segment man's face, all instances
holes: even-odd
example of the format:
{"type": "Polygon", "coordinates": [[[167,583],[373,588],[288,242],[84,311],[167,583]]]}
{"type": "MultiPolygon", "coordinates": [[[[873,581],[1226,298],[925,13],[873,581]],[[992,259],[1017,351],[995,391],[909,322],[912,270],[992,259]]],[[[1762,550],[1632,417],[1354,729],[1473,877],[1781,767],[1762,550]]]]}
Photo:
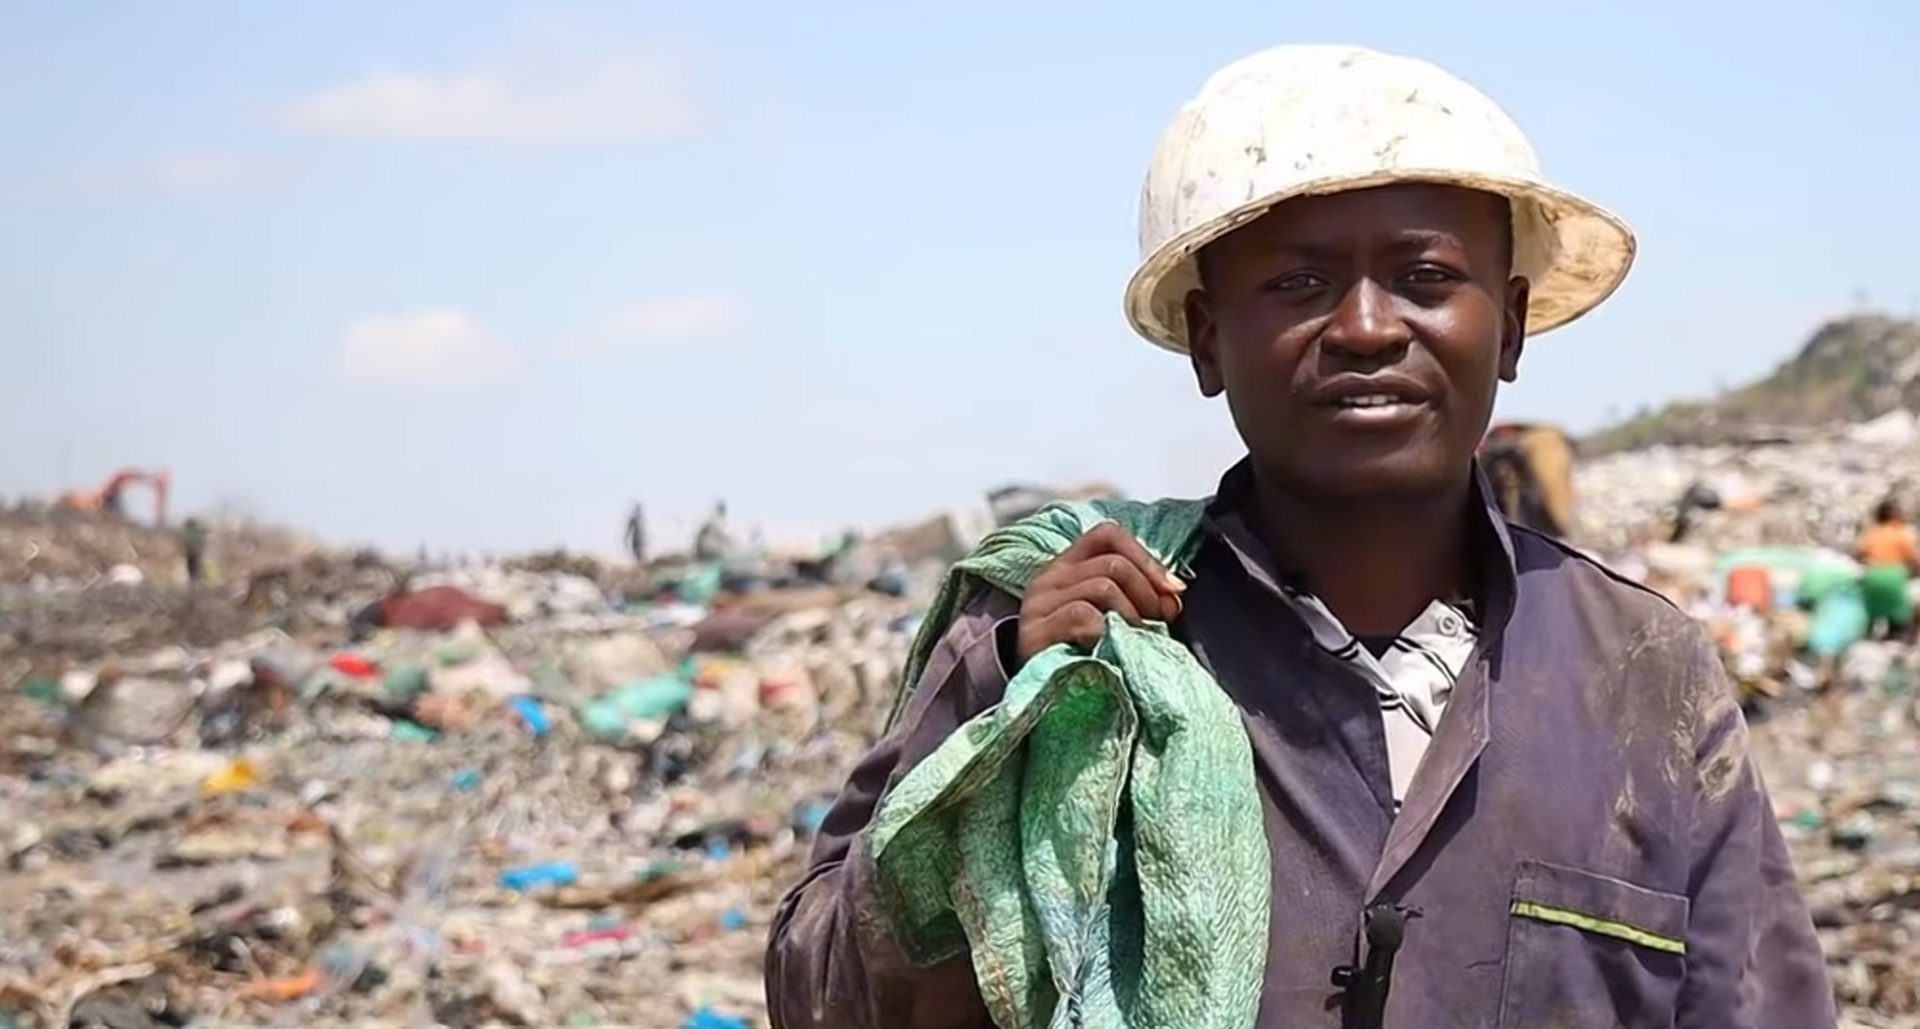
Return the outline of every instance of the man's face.
{"type": "Polygon", "coordinates": [[[1507,200],[1490,194],[1438,185],[1408,184],[1292,200],[1206,247],[1202,255],[1203,286],[1186,299],[1190,346],[1200,388],[1209,397],[1225,392],[1235,423],[1263,476],[1302,496],[1349,500],[1418,498],[1459,485],[1489,422],[1498,381],[1514,379],[1524,335],[1528,283],[1510,276],[1510,215],[1507,200]]]}

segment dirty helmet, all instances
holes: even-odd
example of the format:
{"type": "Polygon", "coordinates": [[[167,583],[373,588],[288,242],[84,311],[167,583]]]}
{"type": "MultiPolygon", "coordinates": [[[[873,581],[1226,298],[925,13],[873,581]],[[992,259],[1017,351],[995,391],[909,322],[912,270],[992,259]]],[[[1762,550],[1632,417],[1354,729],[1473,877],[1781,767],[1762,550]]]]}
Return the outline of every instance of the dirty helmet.
{"type": "Polygon", "coordinates": [[[1173,351],[1187,351],[1184,297],[1200,285],[1195,255],[1200,249],[1289,199],[1408,182],[1455,185],[1505,196],[1513,207],[1514,273],[1531,280],[1527,328],[1533,335],[1565,324],[1598,305],[1619,286],[1634,259],[1635,239],[1624,221],[1590,201],[1545,183],[1530,143],[1509,116],[1476,88],[1423,61],[1346,46],[1282,46],[1254,54],[1218,71],[1174,118],[1157,145],[1141,197],[1139,236],[1142,262],[1128,285],[1125,302],[1129,322],[1147,339],[1173,351]]]}

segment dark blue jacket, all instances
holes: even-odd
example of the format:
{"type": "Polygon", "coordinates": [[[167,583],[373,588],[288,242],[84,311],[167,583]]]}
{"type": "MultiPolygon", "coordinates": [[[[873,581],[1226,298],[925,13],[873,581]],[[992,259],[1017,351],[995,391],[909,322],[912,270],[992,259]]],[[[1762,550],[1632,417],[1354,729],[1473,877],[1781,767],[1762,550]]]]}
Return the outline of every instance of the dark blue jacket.
{"type": "MultiPolygon", "coordinates": [[[[1822,956],[1748,746],[1747,730],[1717,653],[1694,621],[1659,597],[1551,539],[1508,526],[1480,492],[1472,542],[1481,647],[1454,692],[1400,813],[1394,816],[1382,719],[1372,689],[1349,667],[1319,649],[1278,592],[1279,568],[1237,516],[1248,486],[1239,468],[1223,482],[1176,629],[1244,711],[1264,799],[1273,870],[1271,940],[1259,1029],[1342,1026],[1342,999],[1331,972],[1364,960],[1362,912],[1384,902],[1418,909],[1394,964],[1387,1027],[1826,1029],[1835,1023],[1822,956]]],[[[768,997],[776,1029],[991,1028],[966,960],[917,969],[902,958],[878,922],[856,838],[887,786],[964,721],[999,700],[1007,679],[999,656],[1018,604],[1009,596],[982,595],[949,631],[900,723],[859,765],[825,825],[808,874],[781,906],[768,955],[768,997]]]]}

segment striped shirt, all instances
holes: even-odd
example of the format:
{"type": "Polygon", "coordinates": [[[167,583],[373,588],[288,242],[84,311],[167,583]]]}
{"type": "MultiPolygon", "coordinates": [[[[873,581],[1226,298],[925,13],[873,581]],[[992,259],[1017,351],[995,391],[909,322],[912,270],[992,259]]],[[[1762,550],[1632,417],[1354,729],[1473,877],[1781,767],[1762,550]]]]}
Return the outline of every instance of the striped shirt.
{"type": "Polygon", "coordinates": [[[1465,669],[1479,636],[1475,625],[1461,609],[1436,599],[1395,637],[1364,642],[1354,637],[1319,598],[1290,584],[1281,584],[1280,593],[1310,630],[1318,646],[1354,669],[1374,689],[1383,718],[1395,808],[1403,801],[1461,672],[1465,669]]]}

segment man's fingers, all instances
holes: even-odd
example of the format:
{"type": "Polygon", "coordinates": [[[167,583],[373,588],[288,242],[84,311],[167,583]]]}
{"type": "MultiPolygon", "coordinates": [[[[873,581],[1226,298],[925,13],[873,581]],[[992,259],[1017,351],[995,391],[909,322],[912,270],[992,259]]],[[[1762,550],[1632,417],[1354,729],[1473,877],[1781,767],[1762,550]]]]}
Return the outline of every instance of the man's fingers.
{"type": "Polygon", "coordinates": [[[1105,522],[1088,531],[1068,552],[1084,543],[1088,548],[1080,555],[1087,558],[1100,553],[1115,553],[1125,558],[1141,570],[1157,592],[1175,594],[1183,593],[1186,588],[1185,583],[1174,576],[1130,533],[1116,523],[1105,522]]]}
{"type": "Polygon", "coordinates": [[[1061,570],[1059,578],[1046,587],[1051,591],[1065,591],[1088,581],[1103,579],[1113,582],[1123,591],[1135,611],[1150,617],[1161,617],[1163,593],[1155,588],[1144,571],[1125,556],[1115,553],[1105,553],[1068,565],[1061,570]]]}
{"type": "Polygon", "coordinates": [[[1051,645],[1064,642],[1083,650],[1092,650],[1104,632],[1104,614],[1090,602],[1079,600],[1031,617],[1023,614],[1018,643],[1019,658],[1023,664],[1051,645]]]}
{"type": "Polygon", "coordinates": [[[1094,527],[1077,540],[1032,580],[1023,603],[1019,650],[1023,661],[1053,642],[1067,642],[1088,649],[1104,634],[1104,615],[1111,611],[1136,626],[1148,619],[1172,622],[1180,616],[1185,584],[1170,574],[1129,532],[1116,523],[1107,522],[1094,527]]]}
{"type": "Polygon", "coordinates": [[[1105,577],[1091,577],[1074,583],[1064,585],[1047,600],[1056,610],[1068,608],[1078,602],[1089,604],[1099,613],[1110,612],[1118,613],[1131,624],[1139,624],[1142,620],[1141,612],[1123,588],[1113,580],[1105,577]]]}
{"type": "Polygon", "coordinates": [[[1105,621],[1103,612],[1089,601],[1075,601],[1059,609],[1048,620],[1049,636],[1055,639],[1066,641],[1083,650],[1090,650],[1097,645],[1105,630],[1105,621]]]}

